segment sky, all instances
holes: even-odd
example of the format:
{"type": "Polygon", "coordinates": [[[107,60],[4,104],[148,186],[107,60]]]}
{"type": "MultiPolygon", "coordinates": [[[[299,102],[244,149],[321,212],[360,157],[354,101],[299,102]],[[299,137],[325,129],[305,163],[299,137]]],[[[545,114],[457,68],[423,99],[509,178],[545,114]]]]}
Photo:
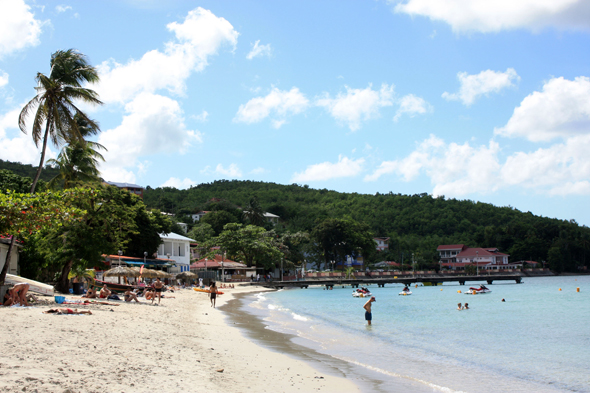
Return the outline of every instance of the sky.
{"type": "MultiPolygon", "coordinates": [[[[23,106],[34,97],[37,72],[48,75],[50,57],[56,50],[77,49],[98,69],[101,82],[88,86],[96,91],[105,105],[80,107],[100,123],[101,132],[94,140],[108,148],[100,168],[104,180],[134,183],[143,186],[184,188],[221,179],[249,180],[300,185],[343,192],[421,194],[485,202],[590,226],[590,77],[590,3],[586,0],[397,0],[198,1],[116,0],[88,1],[0,0],[0,159],[38,165],[40,154],[29,133],[21,133],[17,118],[23,106]]],[[[48,158],[56,157],[63,146],[49,146],[48,158]]]]}

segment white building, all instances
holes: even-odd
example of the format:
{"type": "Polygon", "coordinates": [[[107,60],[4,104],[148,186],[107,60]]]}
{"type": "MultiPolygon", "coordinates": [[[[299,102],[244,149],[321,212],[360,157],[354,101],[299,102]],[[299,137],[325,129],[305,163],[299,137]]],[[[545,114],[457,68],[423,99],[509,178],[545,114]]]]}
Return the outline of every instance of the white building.
{"type": "Polygon", "coordinates": [[[190,270],[190,242],[195,242],[195,240],[189,238],[175,233],[166,234],[160,234],[163,243],[158,247],[157,258],[164,259],[169,259],[173,260],[176,267],[172,267],[168,269],[168,273],[178,273],[190,270]]]}

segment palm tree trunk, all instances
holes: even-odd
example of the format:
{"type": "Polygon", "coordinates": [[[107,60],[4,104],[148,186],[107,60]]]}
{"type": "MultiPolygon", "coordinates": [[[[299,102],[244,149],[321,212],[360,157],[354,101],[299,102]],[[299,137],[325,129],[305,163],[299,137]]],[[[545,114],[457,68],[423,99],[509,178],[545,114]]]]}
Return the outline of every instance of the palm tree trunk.
{"type": "Polygon", "coordinates": [[[50,117],[48,115],[46,126],[45,134],[44,134],[42,151],[39,166],[33,182],[32,184],[30,193],[33,194],[35,193],[36,186],[40,177],[41,172],[43,168],[43,165],[46,152],[47,140],[48,138],[50,117]]]}
{"type": "Polygon", "coordinates": [[[2,270],[0,274],[0,285],[4,284],[10,262],[11,253],[16,242],[16,236],[12,236],[12,237],[6,257],[5,263],[2,270]]]}

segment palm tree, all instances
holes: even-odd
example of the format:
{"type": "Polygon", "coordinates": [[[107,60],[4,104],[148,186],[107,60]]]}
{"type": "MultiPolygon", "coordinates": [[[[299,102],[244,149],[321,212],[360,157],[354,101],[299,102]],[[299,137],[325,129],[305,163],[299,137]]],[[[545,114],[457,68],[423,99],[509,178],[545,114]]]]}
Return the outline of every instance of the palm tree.
{"type": "Polygon", "coordinates": [[[265,222],[264,213],[260,205],[256,196],[251,197],[248,205],[244,211],[243,214],[244,219],[249,220],[250,224],[263,227],[265,222]]]}
{"type": "Polygon", "coordinates": [[[36,80],[38,83],[36,96],[24,106],[19,116],[19,126],[22,132],[26,134],[26,123],[28,116],[34,112],[34,120],[32,126],[32,136],[37,147],[42,140],[42,150],[39,166],[31,187],[31,193],[34,193],[44,162],[48,138],[54,145],[59,146],[70,141],[83,139],[78,124],[75,119],[76,114],[85,121],[92,133],[97,133],[99,129],[98,124],[89,118],[74,104],[74,100],[79,100],[83,102],[98,105],[102,104],[96,92],[81,86],[86,83],[95,83],[99,81],[98,73],[95,67],[89,65],[86,57],[75,49],[59,50],[52,54],[50,64],[51,70],[49,76],[37,72],[36,80]]]}
{"type": "MultiPolygon", "coordinates": [[[[84,183],[100,181],[100,173],[97,167],[99,164],[99,160],[105,162],[104,158],[99,151],[107,149],[99,143],[83,140],[73,140],[66,146],[62,150],[56,159],[47,160],[47,164],[57,166],[60,170],[59,174],[49,181],[51,188],[63,183],[63,188],[68,189],[84,183]]],[[[77,113],[75,118],[81,137],[84,138],[94,133],[94,129],[90,128],[88,122],[77,113]]]]}

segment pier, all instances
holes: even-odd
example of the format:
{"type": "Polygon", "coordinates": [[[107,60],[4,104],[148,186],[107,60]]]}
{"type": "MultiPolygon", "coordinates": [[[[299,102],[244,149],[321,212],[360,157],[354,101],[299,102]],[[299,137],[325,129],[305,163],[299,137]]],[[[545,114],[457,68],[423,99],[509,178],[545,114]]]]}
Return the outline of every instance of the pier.
{"type": "Polygon", "coordinates": [[[312,285],[325,286],[332,289],[335,285],[349,285],[353,288],[357,288],[361,285],[377,284],[380,287],[385,287],[386,284],[402,284],[406,285],[419,284],[436,286],[446,282],[456,282],[463,286],[467,282],[480,282],[484,281],[490,285],[495,281],[514,281],[518,284],[522,283],[523,274],[500,274],[496,275],[486,274],[484,275],[460,276],[455,275],[451,276],[439,275],[429,276],[425,276],[376,278],[369,277],[345,279],[346,278],[330,278],[310,279],[294,281],[275,281],[252,283],[252,285],[258,285],[269,288],[281,289],[286,288],[307,288],[312,285]]]}

